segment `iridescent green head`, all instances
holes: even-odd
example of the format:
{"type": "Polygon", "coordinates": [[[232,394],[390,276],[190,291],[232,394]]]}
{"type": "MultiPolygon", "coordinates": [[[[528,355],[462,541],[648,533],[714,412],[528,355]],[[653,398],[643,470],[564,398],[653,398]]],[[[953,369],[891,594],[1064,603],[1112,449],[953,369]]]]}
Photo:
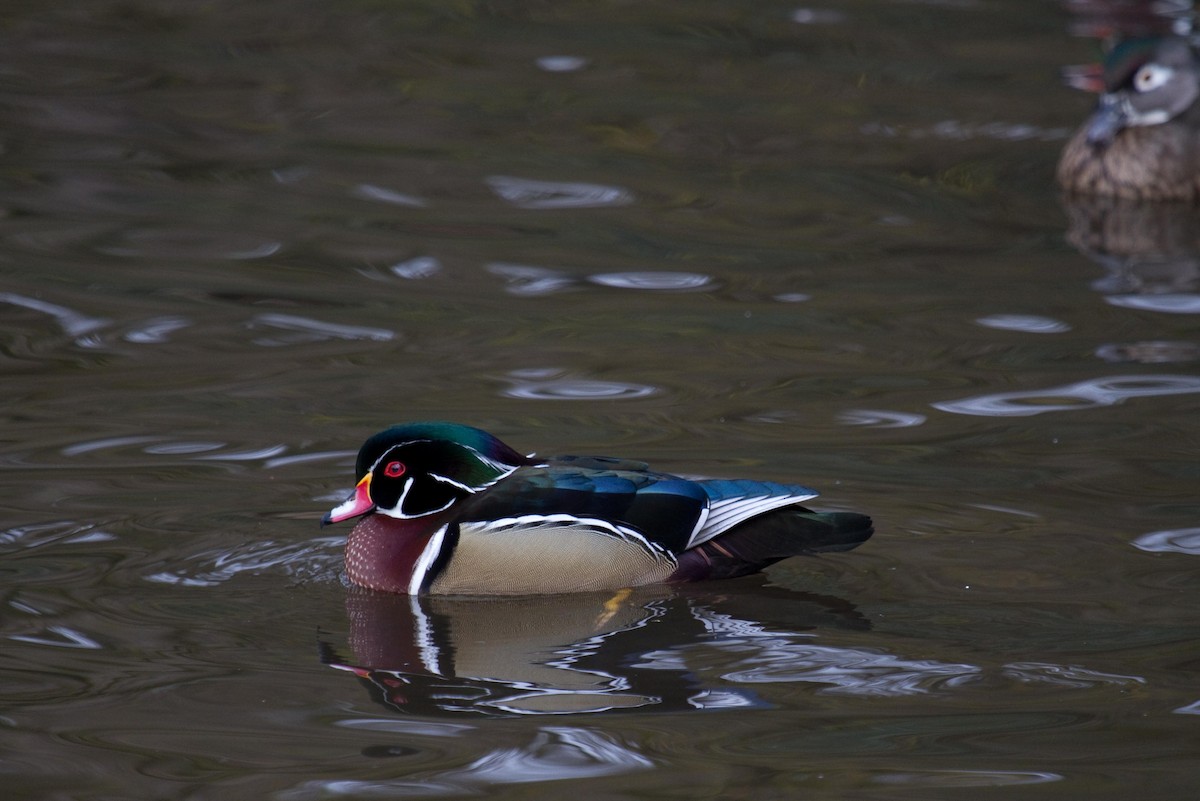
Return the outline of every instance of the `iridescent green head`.
{"type": "Polygon", "coordinates": [[[505,477],[521,466],[536,463],[533,459],[521,455],[495,437],[477,428],[449,422],[424,422],[393,426],[370,437],[362,446],[356,459],[356,493],[327,515],[324,522],[335,522],[373,511],[400,519],[416,518],[440,512],[505,477]]]}

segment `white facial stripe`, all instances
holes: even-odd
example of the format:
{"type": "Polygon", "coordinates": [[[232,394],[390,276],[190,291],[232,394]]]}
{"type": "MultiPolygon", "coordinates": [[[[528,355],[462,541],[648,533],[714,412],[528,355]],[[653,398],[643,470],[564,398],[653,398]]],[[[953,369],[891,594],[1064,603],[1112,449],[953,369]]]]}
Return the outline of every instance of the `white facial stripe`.
{"type": "Polygon", "coordinates": [[[1130,126],[1147,126],[1158,125],[1169,121],[1172,117],[1171,112],[1165,109],[1157,109],[1147,112],[1140,112],[1136,110],[1128,97],[1124,97],[1121,102],[1121,112],[1125,119],[1126,124],[1130,126]]]}
{"type": "Polygon", "coordinates": [[[404,502],[413,485],[414,479],[410,477],[404,480],[404,485],[399,498],[394,508],[388,509],[377,507],[377,511],[388,516],[399,519],[412,519],[417,516],[408,515],[404,514],[403,509],[404,502]]]}
{"type": "Polygon", "coordinates": [[[430,477],[436,480],[450,485],[469,493],[475,493],[477,489],[469,486],[450,478],[434,473],[429,473],[430,477]]]}

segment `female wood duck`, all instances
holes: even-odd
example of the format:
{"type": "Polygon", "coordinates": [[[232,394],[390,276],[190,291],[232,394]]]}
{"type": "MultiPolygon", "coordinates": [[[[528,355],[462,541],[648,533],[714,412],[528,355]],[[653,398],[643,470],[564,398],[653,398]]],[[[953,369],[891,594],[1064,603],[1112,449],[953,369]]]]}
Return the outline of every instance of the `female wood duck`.
{"type": "Polygon", "coordinates": [[[1097,110],[1066,145],[1057,169],[1058,181],[1068,192],[1144,200],[1200,200],[1200,73],[1200,58],[1186,38],[1173,36],[1123,41],[1112,50],[1104,65],[1104,88],[1097,110]]]}
{"type": "Polygon", "coordinates": [[[806,487],[748,480],[691,480],[649,470],[645,463],[604,457],[557,457],[545,459],[523,456],[484,430],[454,423],[426,422],[391,427],[370,437],[358,452],[354,494],[324,517],[323,525],[364,515],[351,532],[346,544],[346,570],[351,582],[375,590],[412,594],[543,594],[623,588],[647,584],[733,577],[753,573],[788,556],[853,549],[874,533],[869,516],[843,512],[816,513],[798,505],[818,494],[806,487]]]}

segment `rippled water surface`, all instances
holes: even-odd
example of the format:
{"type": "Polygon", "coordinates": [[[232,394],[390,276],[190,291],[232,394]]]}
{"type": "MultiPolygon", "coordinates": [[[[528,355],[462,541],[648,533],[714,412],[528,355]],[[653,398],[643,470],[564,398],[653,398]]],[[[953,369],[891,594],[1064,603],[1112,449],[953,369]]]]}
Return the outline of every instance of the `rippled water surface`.
{"type": "Polygon", "coordinates": [[[318,799],[339,797],[976,799],[1194,798],[1199,725],[1200,345],[1196,220],[1192,210],[1064,206],[1051,183],[1058,151],[1091,102],[1060,82],[1061,69],[1097,55],[1065,10],[1045,2],[644,3],[160,2],[13,2],[0,9],[0,364],[4,380],[1,662],[4,795],[24,799],[318,799]],[[419,600],[361,595],[341,583],[342,529],[318,529],[319,516],[346,495],[359,442],[386,423],[444,417],[488,428],[524,451],[601,453],[642,458],[676,472],[797,480],[821,488],[823,507],[872,513],[878,534],[855,553],[781,563],[762,577],[606,599],[419,600]]]}

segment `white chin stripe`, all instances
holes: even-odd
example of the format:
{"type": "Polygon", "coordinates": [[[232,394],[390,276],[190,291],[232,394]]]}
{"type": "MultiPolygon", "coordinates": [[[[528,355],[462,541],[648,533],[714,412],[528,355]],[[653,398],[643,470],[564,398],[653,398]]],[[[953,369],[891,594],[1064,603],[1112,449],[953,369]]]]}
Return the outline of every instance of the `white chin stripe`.
{"type": "Polygon", "coordinates": [[[364,514],[373,508],[370,506],[361,506],[357,493],[333,509],[329,513],[329,519],[333,522],[340,522],[348,518],[364,514]]]}

